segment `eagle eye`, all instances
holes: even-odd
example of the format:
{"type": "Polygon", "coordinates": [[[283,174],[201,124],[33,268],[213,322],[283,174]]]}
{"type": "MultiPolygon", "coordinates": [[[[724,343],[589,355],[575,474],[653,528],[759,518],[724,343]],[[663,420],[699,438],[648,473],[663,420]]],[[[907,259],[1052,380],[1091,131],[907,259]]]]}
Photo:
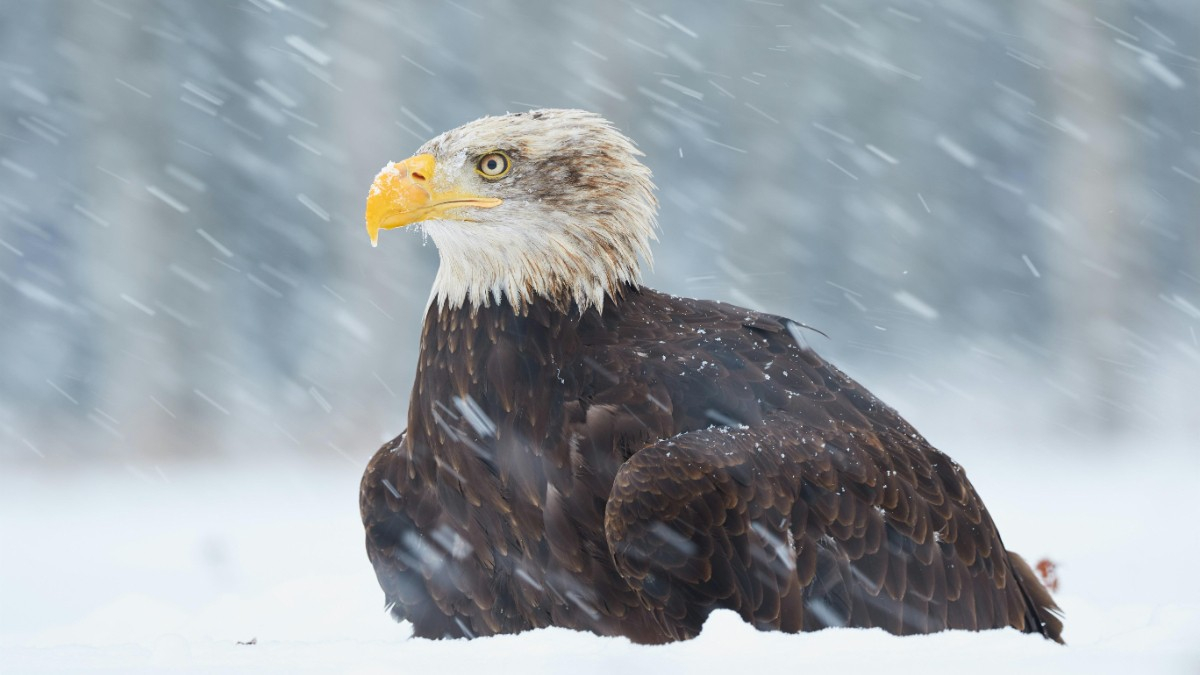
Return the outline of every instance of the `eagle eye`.
{"type": "Polygon", "coordinates": [[[478,160],[476,169],[479,174],[488,179],[495,180],[503,177],[508,174],[512,163],[508,155],[499,151],[493,151],[483,156],[478,160]]]}

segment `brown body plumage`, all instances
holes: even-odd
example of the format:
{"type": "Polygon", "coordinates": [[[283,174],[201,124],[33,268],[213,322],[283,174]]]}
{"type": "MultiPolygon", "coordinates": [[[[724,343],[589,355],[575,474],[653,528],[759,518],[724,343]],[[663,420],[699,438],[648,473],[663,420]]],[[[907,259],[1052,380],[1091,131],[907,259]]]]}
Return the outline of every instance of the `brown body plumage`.
{"type": "Polygon", "coordinates": [[[418,637],[473,637],[558,625],[652,644],[694,637],[712,610],[728,607],[759,628],[793,632],[835,626],[880,627],[897,634],[1012,627],[1061,641],[1057,607],[1022,559],[1005,549],[991,517],[959,465],[931,446],[893,410],[798,342],[787,319],[714,302],[676,298],[642,287],[634,281],[612,285],[602,301],[583,305],[560,297],[512,301],[505,293],[488,303],[432,301],[425,318],[407,431],[377,452],[363,478],[360,497],[369,555],[394,617],[411,621],[418,637]]]}
{"type": "Polygon", "coordinates": [[[795,631],[835,626],[880,627],[897,634],[1010,626],[1060,639],[1053,601],[1020,558],[1005,550],[991,518],[960,467],[930,445],[895,412],[795,340],[783,319],[716,303],[675,298],[632,287],[604,311],[562,312],[537,302],[516,313],[507,303],[482,309],[428,310],[407,433],[381,448],[364,475],[361,497],[369,554],[396,618],[411,620],[418,637],[491,635],[557,625],[653,643],[692,637],[715,608],[731,608],[759,628],[795,631]]]}

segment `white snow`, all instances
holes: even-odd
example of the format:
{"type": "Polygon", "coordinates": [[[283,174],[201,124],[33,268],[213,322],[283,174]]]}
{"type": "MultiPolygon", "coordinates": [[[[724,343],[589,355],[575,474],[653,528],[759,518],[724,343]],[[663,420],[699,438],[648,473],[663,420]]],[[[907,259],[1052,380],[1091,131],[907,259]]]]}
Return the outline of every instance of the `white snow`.
{"type": "Polygon", "coordinates": [[[297,35],[289,35],[284,38],[284,42],[301,54],[310,59],[319,66],[326,66],[332,61],[332,57],[328,54],[315,46],[301,36],[297,35]]]}
{"type": "Polygon", "coordinates": [[[715,613],[700,637],[690,642],[652,648],[560,629],[469,641],[410,640],[410,629],[389,620],[364,550],[357,512],[357,484],[366,456],[331,464],[177,463],[121,469],[32,465],[5,468],[0,484],[0,671],[18,673],[100,671],[419,673],[498,672],[547,673],[730,672],[856,672],[879,660],[895,672],[1102,673],[1196,672],[1200,665],[1200,595],[1193,578],[1200,548],[1191,502],[1200,463],[1192,440],[1108,442],[1012,439],[973,440],[966,433],[933,439],[961,462],[989,505],[1009,547],[1034,561],[1045,555],[1058,562],[1068,647],[1009,630],[899,638],[874,630],[832,630],[795,636],[753,631],[730,612],[715,613]]]}
{"type": "Polygon", "coordinates": [[[893,294],[894,299],[900,304],[911,311],[925,319],[932,320],[936,319],[940,316],[939,312],[926,302],[907,291],[898,291],[893,294]]]}
{"type": "Polygon", "coordinates": [[[969,168],[973,168],[978,162],[975,155],[947,136],[943,135],[938,135],[935,140],[937,146],[958,162],[969,168]]]}

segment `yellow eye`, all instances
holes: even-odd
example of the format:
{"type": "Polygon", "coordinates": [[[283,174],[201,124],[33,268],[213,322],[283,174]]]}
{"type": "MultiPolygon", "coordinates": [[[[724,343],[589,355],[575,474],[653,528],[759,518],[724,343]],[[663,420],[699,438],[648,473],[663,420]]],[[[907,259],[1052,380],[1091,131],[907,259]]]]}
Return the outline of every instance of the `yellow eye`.
{"type": "Polygon", "coordinates": [[[506,175],[509,171],[511,167],[511,160],[505,153],[497,151],[486,154],[480,158],[477,164],[477,172],[486,178],[491,179],[497,179],[506,175]]]}

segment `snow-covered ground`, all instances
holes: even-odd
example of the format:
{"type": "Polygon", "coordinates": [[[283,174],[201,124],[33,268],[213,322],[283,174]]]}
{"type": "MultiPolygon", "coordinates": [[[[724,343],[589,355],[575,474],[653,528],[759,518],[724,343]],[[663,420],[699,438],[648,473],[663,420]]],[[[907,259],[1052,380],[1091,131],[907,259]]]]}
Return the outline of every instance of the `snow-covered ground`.
{"type": "Polygon", "coordinates": [[[1063,452],[1059,441],[971,440],[964,438],[933,438],[964,465],[997,519],[1007,545],[1032,560],[1047,556],[1058,562],[1062,585],[1058,600],[1065,610],[1067,648],[1009,630],[899,638],[874,630],[832,630],[802,635],[758,634],[729,613],[715,613],[699,639],[655,648],[558,629],[470,641],[410,640],[407,626],[394,624],[382,611],[382,598],[363,550],[356,500],[361,464],[338,459],[338,464],[180,464],[120,469],[8,468],[0,474],[0,671],[19,673],[70,671],[318,672],[441,673],[519,670],[523,673],[702,672],[858,672],[877,660],[899,672],[1200,672],[1200,587],[1193,581],[1200,556],[1200,534],[1192,511],[1200,458],[1194,440],[1082,442],[1063,452]]]}

